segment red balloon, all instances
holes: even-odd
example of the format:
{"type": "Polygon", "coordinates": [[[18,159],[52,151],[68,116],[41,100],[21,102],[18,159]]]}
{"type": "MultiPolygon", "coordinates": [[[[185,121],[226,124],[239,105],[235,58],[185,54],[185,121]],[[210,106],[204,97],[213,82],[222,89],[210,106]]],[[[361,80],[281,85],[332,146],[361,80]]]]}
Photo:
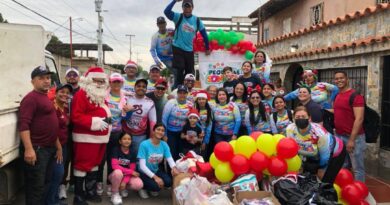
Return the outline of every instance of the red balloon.
{"type": "Polygon", "coordinates": [[[254,131],[256,132],[252,132],[250,136],[256,141],[258,137],[262,134],[264,134],[260,131],[254,131]]]}
{"type": "Polygon", "coordinates": [[[217,143],[214,149],[214,152],[217,159],[221,161],[228,161],[233,158],[234,154],[234,151],[231,145],[227,142],[221,142],[217,143]]]}
{"type": "Polygon", "coordinates": [[[299,147],[295,140],[291,138],[284,138],[280,140],[276,147],[277,153],[278,156],[285,159],[289,159],[293,157],[298,154],[299,147]]]}
{"type": "Polygon", "coordinates": [[[284,175],[287,171],[287,163],[282,158],[278,157],[272,157],[271,156],[270,161],[268,168],[268,172],[269,171],[271,175],[276,176],[280,176],[284,175]]]}
{"type": "Polygon", "coordinates": [[[209,162],[205,163],[199,162],[200,161],[196,162],[197,174],[200,176],[205,177],[209,179],[211,179],[213,177],[214,171],[209,162]]]}
{"type": "Polygon", "coordinates": [[[212,40],[210,43],[211,45],[215,47],[218,46],[218,41],[216,40],[212,40]]]}
{"type": "Polygon", "coordinates": [[[241,175],[247,173],[249,171],[250,167],[248,160],[249,159],[245,159],[247,158],[239,154],[237,155],[235,155],[230,161],[230,166],[233,172],[237,175],[241,175]]]}
{"type": "Polygon", "coordinates": [[[235,54],[239,52],[239,47],[237,45],[233,45],[230,50],[231,50],[232,53],[235,54]]]}
{"type": "Polygon", "coordinates": [[[241,54],[245,54],[246,53],[246,49],[242,48],[239,50],[240,55],[241,54]]]}
{"type": "Polygon", "coordinates": [[[363,198],[366,198],[368,196],[369,192],[368,188],[367,188],[366,184],[360,181],[354,181],[353,184],[358,188],[359,188],[362,193],[363,198]]]}
{"type": "Polygon", "coordinates": [[[250,165],[251,169],[255,171],[256,172],[261,172],[265,169],[268,168],[269,162],[269,160],[267,156],[261,152],[259,151],[258,151],[253,154],[252,155],[249,160],[250,165]]]}
{"type": "Polygon", "coordinates": [[[371,205],[365,200],[361,200],[355,205],[371,205]]]}
{"type": "Polygon", "coordinates": [[[360,201],[364,199],[363,197],[363,193],[361,191],[357,186],[353,184],[349,184],[342,188],[341,194],[342,198],[350,204],[356,204],[360,202],[360,201]]]}
{"type": "Polygon", "coordinates": [[[354,180],[354,178],[352,174],[348,169],[344,168],[342,168],[339,172],[337,176],[336,175],[335,183],[341,187],[342,188],[347,185],[352,184],[354,180]]]}
{"type": "Polygon", "coordinates": [[[258,50],[257,49],[254,45],[250,50],[254,53],[258,50]]]}

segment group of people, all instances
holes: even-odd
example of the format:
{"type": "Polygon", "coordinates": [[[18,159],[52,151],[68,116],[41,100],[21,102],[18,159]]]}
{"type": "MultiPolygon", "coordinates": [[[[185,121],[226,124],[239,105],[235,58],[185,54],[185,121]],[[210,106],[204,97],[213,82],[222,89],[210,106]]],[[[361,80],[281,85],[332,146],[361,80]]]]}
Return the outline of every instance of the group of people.
{"type": "Polygon", "coordinates": [[[200,19],[192,14],[193,4],[192,0],[184,0],[182,5],[183,13],[172,12],[172,8],[178,0],[173,0],[164,11],[167,18],[175,22],[176,30],[167,29],[165,17],[158,17],[157,22],[159,30],[152,38],[151,54],[157,64],[150,67],[149,79],[141,79],[137,77],[138,65],[132,61],[127,62],[123,70],[124,75],[113,73],[108,77],[100,67],[92,67],[82,76],[76,68],[69,68],[66,72],[66,84],[56,86],[55,95],[52,100],[46,95],[51,86],[51,72],[44,66],[36,67],[31,74],[31,79],[34,89],[24,97],[20,105],[18,127],[21,138],[21,155],[24,159],[23,166],[25,173],[26,204],[62,204],[61,199],[67,198],[66,187],[69,178],[74,187],[74,195],[73,203],[79,205],[102,201],[101,196],[105,186],[113,204],[122,204],[122,197],[128,197],[128,189],[137,190],[141,198],[157,195],[162,188],[172,186],[172,176],[179,174],[174,161],[180,159],[180,154],[192,151],[204,157],[207,161],[216,143],[223,141],[227,142],[255,132],[275,134],[283,134],[296,140],[300,148],[299,153],[303,161],[303,170],[317,175],[322,181],[332,183],[346,159],[352,167],[357,180],[364,181],[364,160],[365,138],[362,124],[364,116],[364,98],[359,94],[349,103],[351,96],[355,91],[349,87],[347,74],[342,71],[335,72],[335,85],[318,81],[316,70],[305,68],[301,87],[289,93],[281,86],[281,79],[274,85],[270,79],[272,62],[267,54],[260,50],[255,53],[253,61],[244,61],[241,67],[242,75],[236,75],[232,67],[223,68],[224,85],[219,88],[213,85],[203,89],[195,88],[194,61],[192,40],[198,30],[205,39],[206,55],[210,54],[205,28],[200,19]],[[324,108],[334,113],[335,130],[325,129],[323,123],[324,108]],[[161,77],[161,68],[166,66],[175,77],[174,85],[169,85],[165,78],[161,77]],[[287,102],[298,98],[299,104],[293,111],[287,108],[287,102]],[[103,182],[103,174],[107,168],[107,181],[103,182]]]}

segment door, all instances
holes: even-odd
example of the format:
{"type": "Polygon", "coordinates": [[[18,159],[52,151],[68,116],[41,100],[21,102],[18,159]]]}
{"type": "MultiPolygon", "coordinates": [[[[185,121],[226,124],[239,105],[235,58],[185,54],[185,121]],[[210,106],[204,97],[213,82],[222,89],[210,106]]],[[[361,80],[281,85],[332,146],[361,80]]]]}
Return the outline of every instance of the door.
{"type": "Polygon", "coordinates": [[[380,143],[380,147],[384,149],[390,150],[390,97],[390,56],[386,56],[384,57],[383,66],[382,95],[381,106],[382,104],[381,111],[382,111],[381,116],[382,123],[381,132],[380,143]]]}

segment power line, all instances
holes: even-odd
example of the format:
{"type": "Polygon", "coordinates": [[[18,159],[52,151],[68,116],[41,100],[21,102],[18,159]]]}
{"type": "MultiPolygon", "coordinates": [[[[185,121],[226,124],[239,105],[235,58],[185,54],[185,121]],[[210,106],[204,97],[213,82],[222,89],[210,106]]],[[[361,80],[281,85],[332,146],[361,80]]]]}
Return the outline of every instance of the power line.
{"type": "Polygon", "coordinates": [[[46,25],[44,22],[30,16],[12,7],[8,5],[3,2],[0,1],[0,3],[17,12],[29,18],[41,23],[42,24],[46,25]]]}

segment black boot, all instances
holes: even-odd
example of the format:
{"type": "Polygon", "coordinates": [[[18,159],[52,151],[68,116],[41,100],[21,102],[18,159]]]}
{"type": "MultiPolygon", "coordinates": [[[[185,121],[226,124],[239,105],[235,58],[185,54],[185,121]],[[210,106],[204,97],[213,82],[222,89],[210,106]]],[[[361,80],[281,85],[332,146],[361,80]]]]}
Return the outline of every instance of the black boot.
{"type": "Polygon", "coordinates": [[[84,184],[85,177],[78,177],[74,176],[74,182],[75,184],[73,205],[88,205],[88,204],[85,199],[84,184]]]}
{"type": "Polygon", "coordinates": [[[98,171],[93,171],[87,173],[85,181],[86,195],[86,200],[96,203],[98,203],[102,202],[102,198],[97,194],[97,183],[98,171]]]}

